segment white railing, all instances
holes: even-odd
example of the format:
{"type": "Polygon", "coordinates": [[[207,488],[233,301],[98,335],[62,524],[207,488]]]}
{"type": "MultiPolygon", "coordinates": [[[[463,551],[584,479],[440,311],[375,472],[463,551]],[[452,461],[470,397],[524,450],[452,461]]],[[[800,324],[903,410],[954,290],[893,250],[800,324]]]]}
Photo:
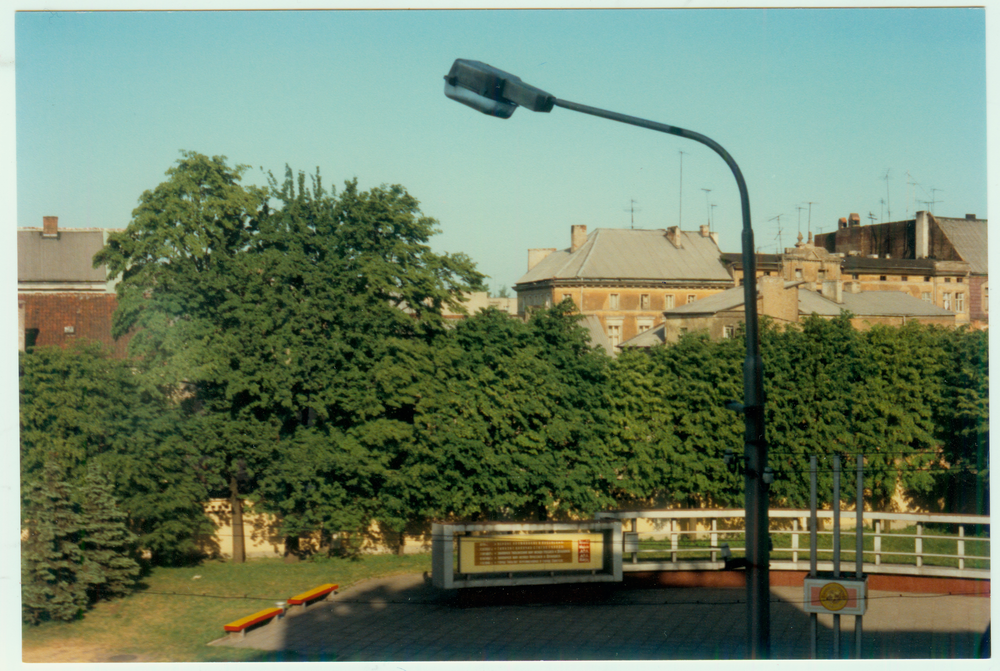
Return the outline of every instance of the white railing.
{"type": "MultiPolygon", "coordinates": [[[[989,579],[989,516],[973,515],[865,512],[863,516],[863,557],[871,559],[863,562],[863,573],[877,573],[989,579]],[[957,535],[927,533],[927,524],[959,525],[957,535]],[[978,525],[986,530],[986,535],[966,536],[962,525],[978,525]],[[905,533],[891,531],[893,521],[915,527],[915,532],[905,533]],[[924,541],[938,541],[938,552],[925,552],[924,541]],[[892,547],[882,547],[885,539],[892,539],[892,547]]],[[[623,532],[624,571],[673,570],[718,570],[725,567],[724,555],[737,555],[745,551],[741,546],[729,547],[728,539],[736,540],[744,535],[744,510],[724,510],[661,510],[615,511],[597,513],[597,519],[621,519],[623,532]],[[682,543],[686,538],[702,541],[698,546],[682,543]],[[655,528],[639,530],[639,520],[649,520],[644,526],[655,528]],[[681,521],[687,521],[692,528],[681,529],[681,521]]],[[[773,545],[771,570],[808,570],[810,566],[810,510],[771,510],[769,514],[771,536],[789,536],[788,546],[773,545]]],[[[855,570],[855,512],[841,510],[841,570],[846,573],[855,570]]],[[[833,548],[817,547],[817,570],[833,571],[833,548]]],[[[830,537],[834,533],[823,528],[823,520],[833,519],[833,510],[817,511],[819,537],[830,537]]]]}

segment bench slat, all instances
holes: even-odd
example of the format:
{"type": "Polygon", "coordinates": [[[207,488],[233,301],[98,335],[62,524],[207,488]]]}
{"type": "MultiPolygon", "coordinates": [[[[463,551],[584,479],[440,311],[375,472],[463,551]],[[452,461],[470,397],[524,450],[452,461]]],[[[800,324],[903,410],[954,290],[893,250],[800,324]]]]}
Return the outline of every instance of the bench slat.
{"type": "Polygon", "coordinates": [[[236,632],[241,631],[252,625],[271,618],[282,613],[284,609],[280,608],[268,608],[245,617],[225,625],[224,630],[230,632],[236,632]]]}
{"type": "Polygon", "coordinates": [[[294,596],[288,599],[287,603],[291,605],[300,605],[335,591],[340,586],[336,584],[325,584],[303,593],[294,596]]]}

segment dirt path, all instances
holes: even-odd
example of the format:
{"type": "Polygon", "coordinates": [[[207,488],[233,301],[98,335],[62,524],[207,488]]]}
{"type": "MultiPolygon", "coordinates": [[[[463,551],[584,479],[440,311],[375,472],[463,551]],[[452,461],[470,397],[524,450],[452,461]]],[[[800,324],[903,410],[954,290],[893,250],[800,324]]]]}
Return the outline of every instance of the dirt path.
{"type": "Polygon", "coordinates": [[[133,662],[137,663],[153,661],[143,656],[119,654],[101,647],[89,645],[84,645],[70,641],[55,641],[41,647],[22,647],[22,662],[27,663],[73,663],[77,662],[90,663],[123,662],[133,662]]]}

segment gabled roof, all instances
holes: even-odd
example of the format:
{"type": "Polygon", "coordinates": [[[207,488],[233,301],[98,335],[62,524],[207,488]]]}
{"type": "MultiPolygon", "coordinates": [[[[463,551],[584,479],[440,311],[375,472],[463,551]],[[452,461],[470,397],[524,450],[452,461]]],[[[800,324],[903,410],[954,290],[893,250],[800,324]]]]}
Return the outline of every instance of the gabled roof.
{"type": "Polygon", "coordinates": [[[105,245],[105,229],[59,229],[56,237],[44,237],[42,228],[22,228],[17,230],[18,282],[103,282],[107,280],[106,271],[103,266],[96,268],[92,266],[93,256],[105,245]]]}
{"type": "Polygon", "coordinates": [[[934,216],[935,220],[956,251],[970,266],[971,272],[978,274],[988,274],[988,255],[987,251],[988,233],[987,220],[948,218],[934,216]]]}
{"type": "Polygon", "coordinates": [[[546,280],[593,280],[612,279],[661,281],[666,280],[698,281],[703,280],[731,282],[731,277],[721,260],[721,252],[713,240],[696,232],[679,231],[680,249],[668,240],[664,229],[648,230],[612,229],[603,228],[590,232],[584,244],[576,251],[562,250],[553,252],[518,280],[516,284],[525,284],[546,280]]]}

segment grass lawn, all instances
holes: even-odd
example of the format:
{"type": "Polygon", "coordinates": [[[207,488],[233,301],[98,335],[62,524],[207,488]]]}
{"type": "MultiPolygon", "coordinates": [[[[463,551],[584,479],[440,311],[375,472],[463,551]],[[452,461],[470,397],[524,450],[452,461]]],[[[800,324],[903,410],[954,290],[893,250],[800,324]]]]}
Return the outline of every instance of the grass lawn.
{"type": "MultiPolygon", "coordinates": [[[[275,653],[207,646],[208,642],[224,636],[223,625],[324,583],[337,583],[342,589],[361,580],[394,574],[430,571],[431,554],[401,556],[369,555],[354,559],[327,559],[286,564],[280,559],[252,559],[243,564],[210,560],[192,568],[156,568],[144,579],[142,588],[128,598],[98,604],[79,621],[45,623],[38,626],[22,625],[22,647],[27,661],[46,661],[45,650],[64,649],[98,652],[102,658],[120,655],[135,655],[134,661],[153,662],[200,662],[281,661],[275,653]]],[[[78,658],[51,661],[83,661],[78,658]]]]}

